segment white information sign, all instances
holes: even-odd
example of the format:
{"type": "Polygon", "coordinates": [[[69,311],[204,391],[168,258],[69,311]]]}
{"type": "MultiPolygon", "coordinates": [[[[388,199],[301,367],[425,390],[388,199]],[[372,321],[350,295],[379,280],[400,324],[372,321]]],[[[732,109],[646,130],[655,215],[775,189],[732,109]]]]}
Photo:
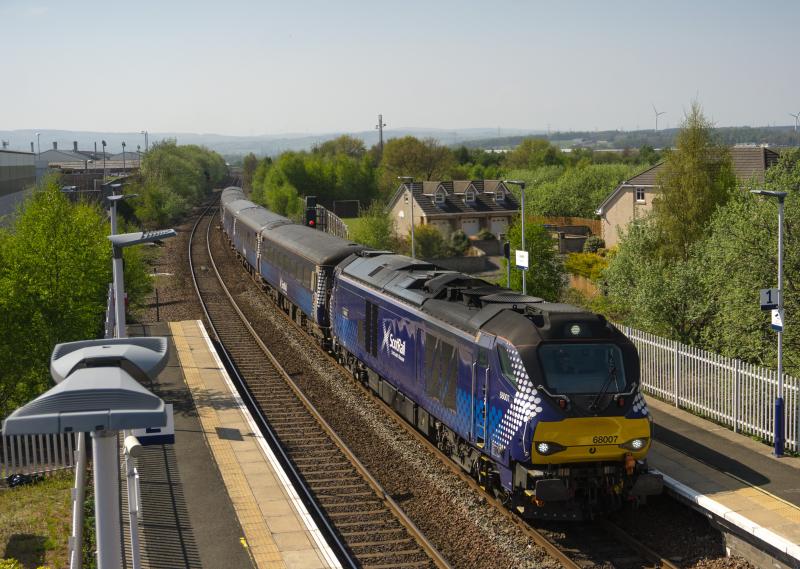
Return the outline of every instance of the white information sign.
{"type": "Polygon", "coordinates": [[[141,429],[134,429],[132,432],[139,440],[142,446],[168,444],[174,444],[175,440],[174,423],[173,408],[173,404],[165,404],[167,419],[167,425],[160,427],[152,427],[141,429]]]}
{"type": "Polygon", "coordinates": [[[523,250],[515,250],[516,262],[516,266],[524,269],[528,269],[529,263],[528,252],[523,250]]]}
{"type": "Polygon", "coordinates": [[[780,294],[779,290],[775,288],[760,289],[760,302],[761,310],[770,310],[775,309],[779,306],[780,294]]]}
{"type": "Polygon", "coordinates": [[[771,325],[772,329],[779,332],[783,332],[783,311],[776,309],[772,309],[771,325]]]}

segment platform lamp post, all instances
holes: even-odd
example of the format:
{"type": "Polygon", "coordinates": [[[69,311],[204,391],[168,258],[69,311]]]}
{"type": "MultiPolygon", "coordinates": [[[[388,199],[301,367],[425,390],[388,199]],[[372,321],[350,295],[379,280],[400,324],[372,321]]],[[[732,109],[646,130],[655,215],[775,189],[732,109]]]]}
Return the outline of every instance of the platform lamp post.
{"type": "Polygon", "coordinates": [[[784,420],[785,415],[783,394],[784,390],[783,364],[782,360],[783,352],[783,331],[786,321],[783,310],[783,230],[784,204],[787,192],[763,190],[751,190],[752,194],[776,198],[778,203],[778,312],[780,319],[780,326],[777,330],[777,368],[778,380],[775,404],[774,431],[774,455],[781,458],[784,454],[785,437],[784,420]]]}
{"type": "Polygon", "coordinates": [[[124,339],[127,335],[126,330],[124,292],[123,257],[123,248],[144,243],[153,243],[178,235],[173,228],[164,230],[159,230],[111,235],[108,239],[112,242],[113,250],[113,281],[117,332],[115,337],[124,339]]]}
{"type": "Polygon", "coordinates": [[[122,148],[123,166],[123,173],[126,169],[125,158],[125,152],[126,144],[123,140],[121,144],[122,148]]]}
{"type": "MultiPolygon", "coordinates": [[[[508,184],[516,185],[520,188],[521,198],[521,249],[526,252],[525,243],[525,194],[526,182],[519,180],[504,180],[503,183],[508,184]]],[[[527,294],[526,285],[526,270],[522,269],[522,293],[523,295],[527,294]]]]}
{"type": "MultiPolygon", "coordinates": [[[[97,565],[99,569],[115,569],[123,566],[121,525],[120,520],[118,432],[122,430],[166,426],[167,410],[164,401],[140,385],[143,380],[152,380],[166,365],[168,358],[166,338],[149,337],[124,340],[88,340],[55,345],[50,362],[50,372],[57,385],[9,415],[4,421],[3,432],[7,435],[25,435],[91,433],[93,441],[93,472],[96,527],[97,565]]],[[[72,562],[80,557],[80,547],[73,547],[72,562]]]]}
{"type": "Polygon", "coordinates": [[[103,151],[103,176],[104,180],[107,175],[106,168],[106,148],[107,144],[105,140],[101,140],[101,143],[103,151]]]}
{"type": "Polygon", "coordinates": [[[397,179],[402,180],[408,188],[410,193],[411,211],[411,255],[412,259],[415,259],[415,246],[414,223],[414,206],[413,183],[414,178],[410,176],[398,176],[397,179]]]}

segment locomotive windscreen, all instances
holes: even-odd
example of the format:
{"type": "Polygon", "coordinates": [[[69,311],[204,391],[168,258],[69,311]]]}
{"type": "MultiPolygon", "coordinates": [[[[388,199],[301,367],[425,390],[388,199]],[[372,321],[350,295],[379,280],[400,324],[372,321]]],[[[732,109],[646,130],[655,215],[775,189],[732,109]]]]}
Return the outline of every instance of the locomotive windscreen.
{"type": "Polygon", "coordinates": [[[539,346],[538,352],[548,389],[555,394],[575,394],[618,393],[627,391],[622,353],[619,347],[613,344],[587,343],[554,344],[548,343],[539,346]]]}

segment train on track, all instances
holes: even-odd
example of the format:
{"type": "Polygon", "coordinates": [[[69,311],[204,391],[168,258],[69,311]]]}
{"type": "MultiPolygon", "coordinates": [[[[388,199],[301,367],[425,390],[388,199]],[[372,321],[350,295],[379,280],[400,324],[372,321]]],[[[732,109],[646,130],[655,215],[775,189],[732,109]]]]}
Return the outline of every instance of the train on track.
{"type": "Polygon", "coordinates": [[[585,519],[661,492],[662,478],[647,468],[646,456],[651,444],[651,421],[640,389],[639,360],[634,344],[601,316],[570,305],[549,302],[505,289],[477,278],[394,253],[373,250],[286,219],[247,200],[241,189],[230,187],[221,192],[221,228],[246,269],[280,307],[354,375],[504,503],[525,518],[565,520],[585,519]]]}

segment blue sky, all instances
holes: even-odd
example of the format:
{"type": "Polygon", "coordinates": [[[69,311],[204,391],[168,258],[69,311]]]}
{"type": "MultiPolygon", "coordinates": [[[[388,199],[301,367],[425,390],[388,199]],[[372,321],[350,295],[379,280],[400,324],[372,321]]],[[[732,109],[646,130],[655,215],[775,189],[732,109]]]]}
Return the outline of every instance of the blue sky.
{"type": "Polygon", "coordinates": [[[719,126],[794,123],[787,113],[800,111],[800,50],[795,39],[800,21],[800,2],[781,0],[765,3],[749,1],[593,1],[551,2],[508,0],[485,2],[437,0],[261,2],[185,0],[119,2],[27,0],[0,0],[0,130],[21,128],[114,131],[188,132],[250,135],[371,130],[380,111],[389,126],[445,128],[492,127],[564,130],[653,127],[653,104],[665,112],[658,126],[677,126],[695,96],[719,126]]]}

